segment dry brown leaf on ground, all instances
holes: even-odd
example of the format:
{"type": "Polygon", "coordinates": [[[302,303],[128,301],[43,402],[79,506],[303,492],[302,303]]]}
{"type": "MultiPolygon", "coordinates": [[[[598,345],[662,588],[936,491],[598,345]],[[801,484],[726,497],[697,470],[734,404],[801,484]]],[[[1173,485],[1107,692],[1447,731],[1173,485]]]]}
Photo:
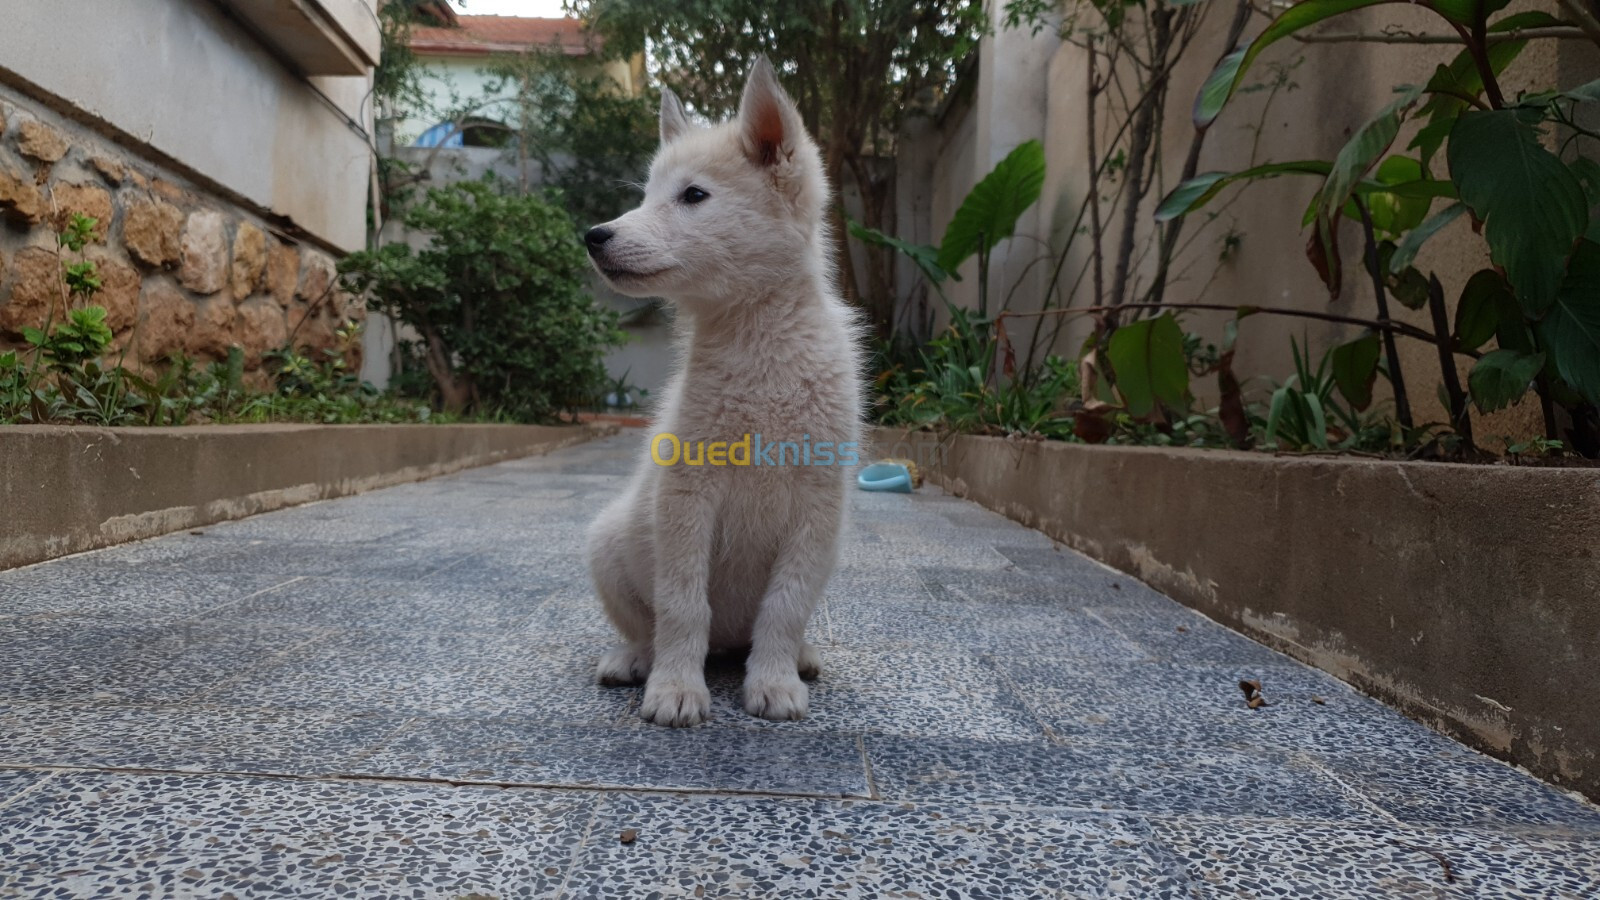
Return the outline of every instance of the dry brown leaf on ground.
{"type": "Polygon", "coordinates": [[[1265,706],[1267,702],[1261,692],[1262,687],[1260,680],[1240,680],[1239,686],[1246,698],[1247,706],[1251,709],[1256,709],[1265,706]]]}

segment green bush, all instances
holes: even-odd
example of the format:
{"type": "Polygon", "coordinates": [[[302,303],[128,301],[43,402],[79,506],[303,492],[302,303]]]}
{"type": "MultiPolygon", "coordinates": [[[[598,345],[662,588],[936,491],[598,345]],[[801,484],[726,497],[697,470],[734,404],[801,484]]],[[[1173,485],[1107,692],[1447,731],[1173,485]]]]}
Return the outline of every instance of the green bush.
{"type": "Polygon", "coordinates": [[[339,266],[347,287],[368,297],[370,306],[412,327],[420,335],[424,361],[446,412],[489,413],[524,421],[548,420],[587,403],[604,383],[603,353],[623,340],[614,312],[600,307],[587,292],[587,262],[572,220],[552,198],[501,194],[492,182],[469,182],[432,190],[403,216],[407,227],[433,236],[420,252],[400,243],[349,255],[339,266]]]}

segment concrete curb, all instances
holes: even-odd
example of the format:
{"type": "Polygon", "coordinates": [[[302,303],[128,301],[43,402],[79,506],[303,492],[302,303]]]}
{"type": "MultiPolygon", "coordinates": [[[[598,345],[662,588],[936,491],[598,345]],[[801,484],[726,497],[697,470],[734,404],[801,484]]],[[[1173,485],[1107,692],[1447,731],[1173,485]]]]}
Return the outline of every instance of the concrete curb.
{"type": "Polygon", "coordinates": [[[168,428],[104,428],[10,425],[0,429],[0,570],[75,553],[308,502],[342,496],[535,454],[615,433],[615,425],[587,424],[572,426],[466,425],[239,425],[168,428]]]}
{"type": "Polygon", "coordinates": [[[916,458],[932,481],[1123,571],[1238,631],[1341,678],[1458,740],[1523,766],[1542,777],[1600,799],[1600,470],[1406,463],[1354,458],[1279,457],[1267,454],[1084,445],[965,436],[948,439],[881,428],[874,437],[877,455],[916,458]]]}

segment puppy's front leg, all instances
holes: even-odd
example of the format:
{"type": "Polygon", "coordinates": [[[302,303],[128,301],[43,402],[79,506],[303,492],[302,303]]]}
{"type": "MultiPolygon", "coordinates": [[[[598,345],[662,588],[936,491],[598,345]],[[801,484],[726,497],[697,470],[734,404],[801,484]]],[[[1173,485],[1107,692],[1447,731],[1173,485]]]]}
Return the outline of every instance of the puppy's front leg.
{"type": "Polygon", "coordinates": [[[808,713],[809,691],[798,673],[803,661],[815,668],[814,655],[802,661],[805,628],[822,594],[834,565],[842,497],[830,496],[805,515],[779,551],[752,635],[752,648],[747,661],[744,694],[744,707],[749,714],[775,720],[803,719],[808,713]]]}
{"type": "Polygon", "coordinates": [[[640,712],[643,719],[662,725],[677,727],[695,725],[708,717],[710,700],[704,676],[711,620],[708,592],[711,551],[715,533],[714,480],[670,470],[663,473],[655,509],[654,657],[640,712]]]}

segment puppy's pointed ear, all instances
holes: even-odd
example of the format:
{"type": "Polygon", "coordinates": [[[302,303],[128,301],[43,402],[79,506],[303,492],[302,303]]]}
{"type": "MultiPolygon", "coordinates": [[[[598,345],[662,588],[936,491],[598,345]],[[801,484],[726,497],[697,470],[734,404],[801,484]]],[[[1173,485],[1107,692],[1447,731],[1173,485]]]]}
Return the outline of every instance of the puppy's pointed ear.
{"type": "Polygon", "coordinates": [[[660,121],[660,138],[663,145],[668,144],[692,128],[681,101],[670,89],[663,86],[661,90],[660,121]]]}
{"type": "Polygon", "coordinates": [[[790,158],[803,134],[803,125],[795,105],[778,83],[774,69],[765,56],[757,57],[744,89],[738,116],[745,152],[753,162],[763,166],[772,166],[790,158]]]}

